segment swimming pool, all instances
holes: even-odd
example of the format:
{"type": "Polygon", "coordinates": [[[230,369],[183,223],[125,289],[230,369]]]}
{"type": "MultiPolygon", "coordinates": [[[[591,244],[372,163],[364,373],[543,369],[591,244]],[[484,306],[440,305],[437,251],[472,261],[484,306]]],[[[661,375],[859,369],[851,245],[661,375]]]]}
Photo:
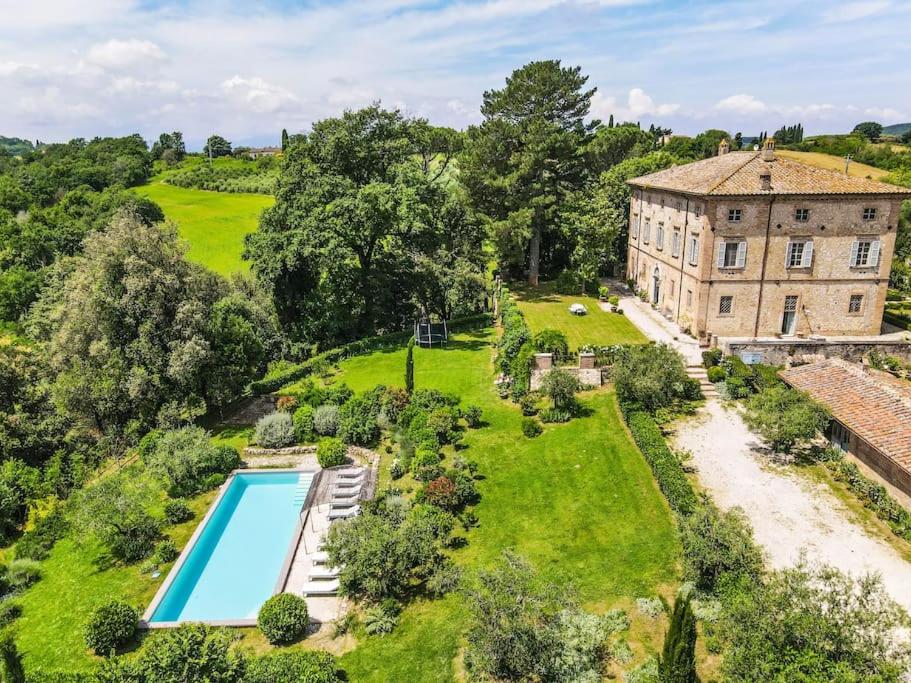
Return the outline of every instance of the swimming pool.
{"type": "Polygon", "coordinates": [[[236,472],[229,480],[151,604],[144,621],[151,627],[190,621],[242,624],[255,621],[259,608],[274,592],[281,573],[287,568],[286,559],[299,533],[299,516],[316,473],[283,470],[236,472]]]}

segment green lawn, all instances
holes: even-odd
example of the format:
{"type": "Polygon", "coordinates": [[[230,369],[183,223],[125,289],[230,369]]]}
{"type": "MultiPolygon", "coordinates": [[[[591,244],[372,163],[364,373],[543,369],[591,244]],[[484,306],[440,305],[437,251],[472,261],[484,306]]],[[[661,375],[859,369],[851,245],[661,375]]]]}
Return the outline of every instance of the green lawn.
{"type": "Polygon", "coordinates": [[[189,243],[188,257],[218,273],[228,276],[236,272],[247,272],[250,265],[241,258],[244,236],[257,229],[259,217],[263,209],[273,205],[274,197],[266,195],[215,192],[182,188],[165,184],[157,177],[148,184],[135,189],[138,193],[153,200],[162,208],[167,218],[177,223],[181,237],[189,243]]]}
{"type": "Polygon", "coordinates": [[[526,287],[518,288],[513,292],[531,330],[536,333],[546,328],[559,329],[565,334],[571,350],[577,350],[585,344],[604,345],[623,343],[647,343],[646,337],[623,315],[605,312],[600,309],[598,299],[592,296],[556,294],[551,284],[543,284],[536,288],[526,287]],[[587,307],[588,315],[578,316],[569,312],[569,306],[574,303],[581,303],[587,307]]]}
{"type": "MultiPolygon", "coordinates": [[[[543,435],[531,441],[522,436],[520,410],[497,397],[493,388],[492,350],[490,333],[461,334],[444,350],[415,349],[415,385],[459,393],[464,402],[482,406],[487,427],[466,433],[464,456],[476,460],[485,479],[478,484],[483,498],[475,509],[481,525],[469,533],[469,545],[456,553],[457,562],[469,568],[490,564],[504,548],[516,549],[552,579],[574,582],[587,606],[599,610],[628,604],[638,596],[654,595],[677,581],[680,552],[671,517],[646,464],[622,426],[613,391],[588,392],[582,399],[591,414],[564,425],[547,426],[543,435]]],[[[453,662],[465,622],[458,600],[450,599],[410,606],[395,633],[382,638],[362,636],[357,648],[340,659],[351,681],[419,680],[424,681],[451,681],[455,675],[453,662]]],[[[401,350],[353,358],[341,364],[340,379],[359,392],[380,383],[402,385],[405,353],[401,350]]],[[[638,654],[658,645],[661,636],[644,627],[632,634],[638,654]]]]}

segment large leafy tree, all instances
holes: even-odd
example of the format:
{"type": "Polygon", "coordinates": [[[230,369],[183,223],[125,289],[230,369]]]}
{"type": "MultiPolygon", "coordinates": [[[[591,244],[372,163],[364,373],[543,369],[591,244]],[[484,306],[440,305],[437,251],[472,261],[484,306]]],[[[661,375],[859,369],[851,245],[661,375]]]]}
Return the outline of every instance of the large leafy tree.
{"type": "Polygon", "coordinates": [[[503,89],[484,92],[481,111],[485,119],[480,126],[470,128],[465,152],[460,160],[460,175],[474,207],[492,227],[501,266],[513,272],[527,271],[529,281],[536,284],[541,274],[551,274],[566,264],[568,257],[565,242],[554,223],[568,196],[582,188],[588,176],[585,151],[596,125],[585,121],[595,89],[585,89],[587,78],[578,67],[563,67],[557,59],[530,63],[512,73],[503,89]]]}
{"type": "Polygon", "coordinates": [[[277,190],[275,206],[263,213],[260,230],[247,237],[246,252],[258,277],[272,293],[281,321],[294,337],[309,341],[336,341],[407,326],[419,306],[444,316],[471,304],[463,293],[464,270],[473,275],[482,272],[483,257],[478,248],[481,230],[436,177],[440,161],[431,161],[441,144],[423,121],[410,119],[375,105],[314,124],[312,132],[287,150],[277,190]],[[438,272],[443,263],[450,268],[443,275],[456,273],[458,277],[447,280],[438,272]]]}

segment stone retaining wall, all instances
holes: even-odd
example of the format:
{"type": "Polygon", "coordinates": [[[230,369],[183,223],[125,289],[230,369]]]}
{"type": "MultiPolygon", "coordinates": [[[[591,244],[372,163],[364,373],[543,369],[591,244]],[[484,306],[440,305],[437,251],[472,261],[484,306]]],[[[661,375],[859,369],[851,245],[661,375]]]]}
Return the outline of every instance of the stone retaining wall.
{"type": "Polygon", "coordinates": [[[864,356],[873,350],[884,355],[896,356],[906,362],[911,362],[911,343],[891,340],[848,341],[803,339],[738,341],[721,339],[718,344],[726,355],[737,355],[749,362],[760,362],[765,364],[787,366],[815,361],[825,358],[837,358],[854,362],[861,362],[864,356]]]}

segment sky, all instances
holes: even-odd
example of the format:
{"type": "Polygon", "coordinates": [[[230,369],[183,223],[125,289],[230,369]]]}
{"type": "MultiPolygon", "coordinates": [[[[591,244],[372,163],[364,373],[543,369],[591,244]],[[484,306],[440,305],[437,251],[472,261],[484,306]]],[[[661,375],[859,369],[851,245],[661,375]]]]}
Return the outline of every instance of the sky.
{"type": "Polygon", "coordinates": [[[138,132],[150,141],[163,131],[182,130],[190,149],[199,149],[208,135],[216,132],[238,145],[279,144],[281,128],[304,133],[312,122],[375,102],[460,129],[479,121],[482,92],[501,87],[511,71],[534,59],[560,59],[564,65],[579,65],[596,89],[591,117],[659,124],[683,135],[714,127],[751,135],[801,121],[807,134],[849,131],[858,121],[875,120],[887,124],[911,121],[911,0],[781,0],[777,2],[731,0],[341,0],[333,2],[183,0],[0,0],[0,135],[54,141],[138,132]]]}

